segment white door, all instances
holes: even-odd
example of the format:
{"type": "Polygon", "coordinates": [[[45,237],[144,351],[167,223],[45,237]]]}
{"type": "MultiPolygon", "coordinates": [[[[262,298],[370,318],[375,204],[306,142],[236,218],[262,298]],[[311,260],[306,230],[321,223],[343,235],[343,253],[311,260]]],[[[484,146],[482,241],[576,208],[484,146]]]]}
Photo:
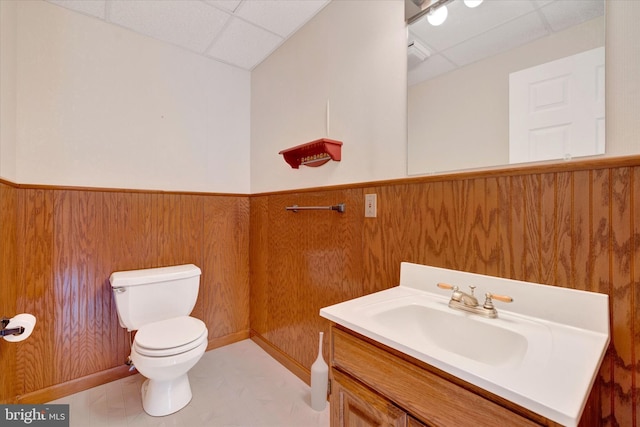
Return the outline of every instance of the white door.
{"type": "Polygon", "coordinates": [[[510,106],[509,131],[510,137],[509,163],[514,163],[586,156],[605,153],[604,47],[601,47],[510,74],[509,91],[510,106]]]}

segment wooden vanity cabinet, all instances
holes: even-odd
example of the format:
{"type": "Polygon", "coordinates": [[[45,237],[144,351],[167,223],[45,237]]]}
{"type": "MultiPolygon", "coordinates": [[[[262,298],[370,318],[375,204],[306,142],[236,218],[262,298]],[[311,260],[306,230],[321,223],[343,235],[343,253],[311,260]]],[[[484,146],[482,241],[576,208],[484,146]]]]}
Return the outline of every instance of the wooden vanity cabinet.
{"type": "Polygon", "coordinates": [[[383,397],[361,384],[338,371],[334,371],[330,404],[331,408],[331,426],[358,427],[376,427],[380,426],[407,427],[407,413],[383,397]]]}
{"type": "Polygon", "coordinates": [[[422,362],[389,348],[338,325],[333,325],[331,331],[331,427],[363,427],[382,426],[405,427],[442,426],[468,427],[491,426],[557,426],[558,424],[434,368],[422,362]]]}

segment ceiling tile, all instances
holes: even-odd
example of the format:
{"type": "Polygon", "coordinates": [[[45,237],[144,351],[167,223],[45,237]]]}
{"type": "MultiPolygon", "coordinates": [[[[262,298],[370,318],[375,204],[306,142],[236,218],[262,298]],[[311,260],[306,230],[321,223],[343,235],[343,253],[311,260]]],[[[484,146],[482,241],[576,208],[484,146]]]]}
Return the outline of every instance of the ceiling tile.
{"type": "Polygon", "coordinates": [[[227,63],[247,69],[251,69],[265,58],[282,43],[283,38],[236,18],[233,18],[229,24],[206,53],[209,56],[227,63]]]}
{"type": "Polygon", "coordinates": [[[553,31],[561,31],[572,26],[597,17],[604,14],[604,2],[601,0],[558,0],[541,9],[542,12],[549,23],[553,31]]]}
{"type": "Polygon", "coordinates": [[[49,0],[49,2],[72,10],[97,17],[104,20],[105,14],[105,0],[49,0]]]}
{"type": "Polygon", "coordinates": [[[310,19],[330,1],[328,0],[308,0],[302,1],[280,0],[252,0],[250,1],[244,1],[236,11],[236,15],[242,18],[254,23],[283,37],[286,37],[299,28],[310,19]]]}
{"type": "Polygon", "coordinates": [[[481,59],[501,53],[537,39],[549,33],[543,22],[536,13],[530,13],[508,23],[475,37],[467,42],[453,47],[443,52],[445,56],[460,66],[466,65],[481,59]]]}
{"type": "Polygon", "coordinates": [[[111,24],[122,26],[136,32],[189,50],[203,55],[210,59],[217,59],[226,63],[248,70],[252,69],[331,1],[329,0],[46,0],[52,3],[83,14],[97,17],[111,24]]]}
{"type": "Polygon", "coordinates": [[[237,8],[241,1],[242,0],[205,0],[205,2],[214,6],[219,7],[231,12],[234,12],[237,8]]]}
{"type": "Polygon", "coordinates": [[[408,70],[408,86],[414,85],[423,81],[428,80],[453,70],[457,67],[441,55],[440,54],[431,56],[425,61],[413,68],[408,70]]]}
{"type": "Polygon", "coordinates": [[[215,36],[220,32],[230,15],[203,2],[192,0],[138,0],[134,1],[112,0],[110,4],[109,17],[110,22],[126,27],[140,33],[201,53],[205,51],[215,36]]]}
{"type": "Polygon", "coordinates": [[[436,52],[442,51],[479,35],[488,30],[534,10],[534,5],[529,1],[495,0],[490,2],[486,1],[476,8],[467,8],[461,0],[446,4],[449,12],[447,18],[441,26],[433,26],[427,22],[426,17],[410,26],[410,32],[436,52]]]}

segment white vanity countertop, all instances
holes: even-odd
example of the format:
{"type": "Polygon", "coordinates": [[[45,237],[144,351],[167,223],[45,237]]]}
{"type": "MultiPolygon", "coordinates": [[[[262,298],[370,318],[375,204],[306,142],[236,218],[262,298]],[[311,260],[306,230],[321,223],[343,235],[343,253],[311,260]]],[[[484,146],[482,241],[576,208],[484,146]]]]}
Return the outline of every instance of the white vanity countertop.
{"type": "Polygon", "coordinates": [[[609,342],[608,295],[487,276],[402,262],[400,286],[320,309],[321,316],[356,332],[440,369],[563,425],[577,426],[609,342]],[[447,306],[452,292],[437,288],[436,284],[441,282],[458,285],[462,291],[468,292],[468,285],[476,285],[476,296],[487,292],[510,296],[515,300],[511,303],[493,302],[499,314],[497,319],[487,319],[480,316],[452,309],[447,306]],[[433,336],[436,325],[430,320],[420,321],[423,310],[444,315],[437,328],[448,329],[450,317],[453,337],[465,331],[457,332],[452,323],[473,326],[473,335],[457,342],[440,333],[435,334],[444,338],[444,347],[425,335],[433,336]],[[498,331],[496,338],[506,335],[504,354],[499,341],[494,346],[481,335],[498,331]],[[469,343],[471,352],[451,350],[448,341],[458,348],[469,343]]]}

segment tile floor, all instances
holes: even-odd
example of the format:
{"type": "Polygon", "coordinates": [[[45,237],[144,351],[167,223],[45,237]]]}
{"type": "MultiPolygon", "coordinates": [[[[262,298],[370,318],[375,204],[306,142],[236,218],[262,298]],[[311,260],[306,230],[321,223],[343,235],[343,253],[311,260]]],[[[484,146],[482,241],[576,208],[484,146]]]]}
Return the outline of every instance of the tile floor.
{"type": "Polygon", "coordinates": [[[310,406],[310,390],[308,386],[276,361],[251,340],[246,340],[206,352],[189,374],[193,397],[189,405],[176,413],[165,417],[151,417],[142,410],[140,388],[144,378],[139,374],[106,384],[51,402],[70,404],[70,427],[136,427],[140,426],[223,427],[229,426],[250,427],[329,427],[329,403],[323,412],[313,411],[310,406]]]}

